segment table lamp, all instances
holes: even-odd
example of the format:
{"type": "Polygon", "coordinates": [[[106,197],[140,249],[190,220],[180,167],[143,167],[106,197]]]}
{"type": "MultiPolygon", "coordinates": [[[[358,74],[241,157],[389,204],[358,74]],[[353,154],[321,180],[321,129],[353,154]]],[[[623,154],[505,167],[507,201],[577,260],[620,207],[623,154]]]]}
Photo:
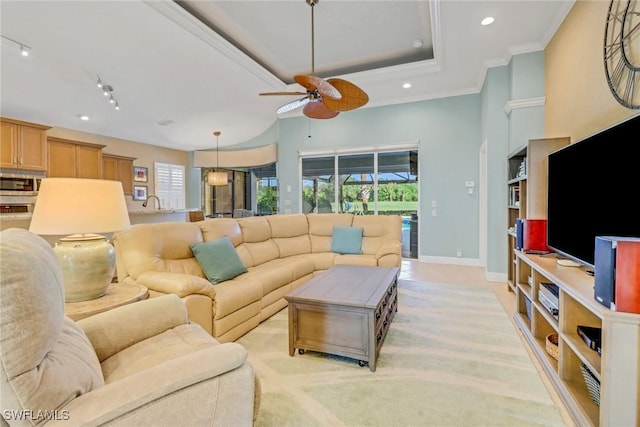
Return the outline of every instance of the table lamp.
{"type": "Polygon", "coordinates": [[[93,233],[109,233],[130,228],[129,218],[121,182],[108,180],[72,178],[45,178],[41,182],[29,229],[33,233],[41,235],[70,235],[60,239],[53,249],[59,260],[62,268],[65,292],[65,301],[70,302],[90,300],[104,295],[114,276],[115,268],[115,250],[103,235],[93,233]]]}

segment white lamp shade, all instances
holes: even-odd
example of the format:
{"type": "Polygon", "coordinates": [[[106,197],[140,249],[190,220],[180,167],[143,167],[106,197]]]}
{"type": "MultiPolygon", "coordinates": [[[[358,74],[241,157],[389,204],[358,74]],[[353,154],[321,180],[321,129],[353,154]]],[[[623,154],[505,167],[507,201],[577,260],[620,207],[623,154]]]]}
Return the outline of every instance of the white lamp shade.
{"type": "Polygon", "coordinates": [[[117,181],[107,180],[72,178],[44,178],[41,183],[29,229],[33,233],[41,235],[59,235],[113,232],[130,228],[130,222],[121,182],[117,181]]]}
{"type": "Polygon", "coordinates": [[[209,185],[216,186],[224,186],[228,185],[228,176],[227,172],[222,172],[218,171],[216,172],[208,172],[207,177],[207,182],[209,185]]]}

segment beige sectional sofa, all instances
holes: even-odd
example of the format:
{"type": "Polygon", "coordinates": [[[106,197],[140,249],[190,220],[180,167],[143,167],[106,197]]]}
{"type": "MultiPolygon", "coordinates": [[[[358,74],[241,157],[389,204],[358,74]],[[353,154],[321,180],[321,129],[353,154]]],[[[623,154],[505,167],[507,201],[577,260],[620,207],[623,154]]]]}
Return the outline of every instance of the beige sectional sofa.
{"type": "Polygon", "coordinates": [[[289,214],[235,219],[212,219],[191,223],[172,223],[138,224],[126,231],[114,234],[113,240],[116,251],[118,281],[122,283],[137,283],[148,287],[151,297],[175,293],[185,302],[190,321],[198,323],[220,342],[234,341],[286,306],[285,295],[319,273],[335,265],[348,264],[394,267],[401,267],[401,234],[402,220],[400,216],[359,216],[348,214],[289,214]],[[229,237],[247,271],[229,280],[214,284],[207,279],[191,248],[194,244],[213,241],[223,236],[229,237]],[[334,227],[362,228],[361,254],[341,254],[332,251],[334,227]]]}

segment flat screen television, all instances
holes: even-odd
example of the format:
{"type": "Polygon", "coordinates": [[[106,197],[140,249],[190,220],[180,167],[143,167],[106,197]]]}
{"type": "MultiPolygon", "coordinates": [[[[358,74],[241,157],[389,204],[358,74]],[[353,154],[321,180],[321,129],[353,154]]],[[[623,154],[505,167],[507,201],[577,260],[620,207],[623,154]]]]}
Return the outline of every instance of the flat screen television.
{"type": "Polygon", "coordinates": [[[554,152],[548,156],[548,190],[547,245],[560,254],[594,268],[595,242],[596,236],[640,237],[640,139],[640,114],[632,117],[554,152]]]}

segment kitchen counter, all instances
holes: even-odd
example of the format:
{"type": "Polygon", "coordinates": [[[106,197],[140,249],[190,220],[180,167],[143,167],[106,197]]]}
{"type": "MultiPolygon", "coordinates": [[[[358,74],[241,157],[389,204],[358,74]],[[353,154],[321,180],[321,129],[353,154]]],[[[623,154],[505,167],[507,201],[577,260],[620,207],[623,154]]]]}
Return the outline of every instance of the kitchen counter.
{"type": "Polygon", "coordinates": [[[156,210],[144,209],[146,210],[128,211],[129,215],[159,215],[166,214],[183,213],[187,213],[191,211],[197,211],[197,209],[159,209],[161,210],[155,209],[156,210]]]}
{"type": "MultiPolygon", "coordinates": [[[[188,212],[200,210],[198,209],[168,209],[154,210],[148,209],[146,210],[128,211],[131,224],[165,222],[189,222],[189,217],[188,212]]],[[[28,229],[30,224],[32,213],[17,213],[15,214],[2,214],[0,217],[0,229],[12,228],[15,227],[28,229]]]]}
{"type": "Polygon", "coordinates": [[[129,211],[129,215],[131,224],[166,222],[189,222],[188,214],[189,212],[199,210],[197,209],[168,209],[152,210],[148,209],[146,210],[129,211]]]}

